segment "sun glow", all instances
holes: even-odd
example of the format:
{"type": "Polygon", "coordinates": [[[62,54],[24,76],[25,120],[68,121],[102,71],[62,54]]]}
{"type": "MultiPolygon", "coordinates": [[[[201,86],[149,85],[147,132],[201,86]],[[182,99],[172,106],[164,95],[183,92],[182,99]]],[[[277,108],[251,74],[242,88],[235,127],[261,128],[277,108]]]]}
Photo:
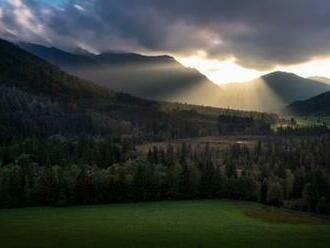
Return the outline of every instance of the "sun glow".
{"type": "Polygon", "coordinates": [[[194,56],[189,57],[176,57],[179,62],[185,66],[195,68],[208,77],[212,81],[218,85],[235,82],[246,82],[261,76],[270,72],[279,70],[282,71],[291,72],[303,77],[320,76],[326,77],[330,77],[330,58],[322,59],[315,59],[304,63],[287,66],[277,66],[271,70],[266,71],[262,71],[251,69],[245,68],[235,63],[235,59],[230,59],[222,61],[216,60],[208,59],[204,57],[194,56]]]}
{"type": "Polygon", "coordinates": [[[234,59],[229,59],[224,61],[212,60],[200,57],[177,57],[178,61],[185,66],[195,68],[205,75],[211,80],[215,83],[220,85],[223,84],[235,82],[242,82],[250,80],[256,78],[265,72],[245,68],[240,66],[236,64],[234,59]]]}
{"type": "Polygon", "coordinates": [[[295,65],[287,66],[279,66],[275,69],[279,70],[282,70],[294,73],[299,75],[303,77],[320,76],[326,77],[330,77],[330,58],[327,58],[323,59],[315,59],[305,63],[295,65]]]}

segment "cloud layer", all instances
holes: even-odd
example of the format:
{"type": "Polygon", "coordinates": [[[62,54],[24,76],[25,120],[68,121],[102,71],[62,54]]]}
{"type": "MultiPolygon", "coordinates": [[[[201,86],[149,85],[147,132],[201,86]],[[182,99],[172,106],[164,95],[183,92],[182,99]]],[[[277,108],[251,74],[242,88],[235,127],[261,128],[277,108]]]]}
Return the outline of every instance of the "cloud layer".
{"type": "Polygon", "coordinates": [[[15,38],[27,41],[52,45],[63,48],[71,48],[78,47],[94,51],[121,50],[171,53],[176,54],[193,54],[197,53],[217,59],[235,58],[237,63],[249,68],[268,69],[276,65],[284,65],[304,62],[315,57],[326,57],[330,55],[330,2],[326,0],[253,0],[246,1],[238,0],[100,0],[61,0],[57,1],[39,0],[0,0],[0,36],[11,39],[15,38]]]}

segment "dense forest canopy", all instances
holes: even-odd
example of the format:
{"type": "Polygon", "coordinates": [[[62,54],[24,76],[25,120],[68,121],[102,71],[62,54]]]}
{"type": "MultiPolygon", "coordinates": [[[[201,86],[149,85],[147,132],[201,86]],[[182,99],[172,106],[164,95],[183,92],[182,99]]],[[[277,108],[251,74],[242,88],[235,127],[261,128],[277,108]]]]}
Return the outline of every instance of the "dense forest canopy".
{"type": "Polygon", "coordinates": [[[257,201],[267,204],[320,213],[330,213],[329,201],[330,197],[330,159],[328,149],[330,142],[330,136],[327,135],[321,138],[288,136],[261,137],[252,145],[236,143],[222,148],[208,144],[195,146],[190,143],[183,143],[179,146],[168,145],[164,147],[151,145],[147,153],[138,152],[131,143],[102,137],[82,137],[78,139],[69,139],[62,136],[54,136],[45,141],[30,138],[24,142],[0,147],[0,190],[0,207],[15,206],[46,205],[61,206],[72,204],[87,204],[136,201],[176,199],[223,198],[257,201]]]}

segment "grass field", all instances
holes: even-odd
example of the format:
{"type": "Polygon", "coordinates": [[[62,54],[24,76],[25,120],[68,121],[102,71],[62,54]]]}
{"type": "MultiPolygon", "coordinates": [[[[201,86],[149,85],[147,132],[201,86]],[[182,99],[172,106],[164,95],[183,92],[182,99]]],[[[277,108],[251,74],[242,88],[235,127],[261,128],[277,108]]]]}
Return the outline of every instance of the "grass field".
{"type": "Polygon", "coordinates": [[[70,248],[77,247],[81,248],[88,247],[227,247],[249,247],[258,248],[293,247],[297,248],[302,247],[330,247],[330,223],[326,220],[304,214],[273,208],[265,207],[258,204],[237,202],[222,200],[207,200],[203,201],[188,201],[122,204],[60,208],[42,208],[4,209],[0,210],[0,248],[15,247],[51,247],[70,248]]]}

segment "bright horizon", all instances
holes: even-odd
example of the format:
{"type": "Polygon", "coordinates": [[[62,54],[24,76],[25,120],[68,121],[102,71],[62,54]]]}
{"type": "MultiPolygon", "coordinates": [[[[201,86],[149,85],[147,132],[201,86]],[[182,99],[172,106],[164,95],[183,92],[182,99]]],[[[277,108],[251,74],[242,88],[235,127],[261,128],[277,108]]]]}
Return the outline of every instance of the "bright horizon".
{"type": "Polygon", "coordinates": [[[197,69],[199,71],[209,78],[213,82],[219,85],[231,83],[243,83],[257,78],[268,73],[275,71],[282,71],[296,74],[299,76],[307,78],[316,76],[321,77],[330,77],[330,58],[322,59],[317,59],[302,63],[294,65],[286,66],[277,66],[270,70],[258,70],[245,68],[235,63],[235,59],[230,59],[221,61],[217,60],[212,60],[205,58],[197,56],[192,56],[190,57],[176,57],[177,60],[185,66],[197,69]]]}

